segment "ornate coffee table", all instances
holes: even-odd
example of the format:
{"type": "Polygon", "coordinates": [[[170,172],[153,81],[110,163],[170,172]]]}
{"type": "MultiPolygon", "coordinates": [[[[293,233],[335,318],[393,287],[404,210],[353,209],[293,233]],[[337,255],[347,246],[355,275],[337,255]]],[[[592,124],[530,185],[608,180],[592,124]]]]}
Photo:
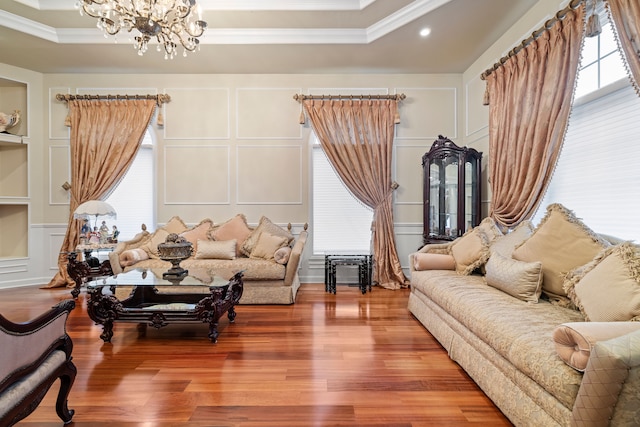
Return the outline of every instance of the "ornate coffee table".
{"type": "Polygon", "coordinates": [[[89,317],[98,324],[103,325],[103,332],[99,337],[105,342],[110,342],[113,335],[113,325],[117,322],[137,323],[140,333],[148,326],[159,328],[175,323],[209,323],[209,339],[216,344],[218,337],[218,320],[226,312],[230,323],[234,322],[236,316],[235,307],[243,293],[242,272],[231,273],[194,270],[179,280],[166,280],[162,277],[164,270],[144,269],[137,269],[115,276],[95,278],[87,282],[88,305],[87,309],[89,317]]]}

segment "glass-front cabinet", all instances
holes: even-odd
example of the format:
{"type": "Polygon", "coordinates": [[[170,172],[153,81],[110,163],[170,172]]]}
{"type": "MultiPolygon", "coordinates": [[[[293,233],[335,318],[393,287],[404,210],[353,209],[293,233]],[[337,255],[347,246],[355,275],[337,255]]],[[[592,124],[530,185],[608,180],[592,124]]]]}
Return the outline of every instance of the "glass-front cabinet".
{"type": "Polygon", "coordinates": [[[480,218],[480,193],[481,163],[482,153],[474,149],[466,147],[459,147],[451,140],[440,135],[428,152],[422,156],[423,176],[423,202],[424,206],[423,217],[423,244],[453,240],[479,224],[480,218]]]}

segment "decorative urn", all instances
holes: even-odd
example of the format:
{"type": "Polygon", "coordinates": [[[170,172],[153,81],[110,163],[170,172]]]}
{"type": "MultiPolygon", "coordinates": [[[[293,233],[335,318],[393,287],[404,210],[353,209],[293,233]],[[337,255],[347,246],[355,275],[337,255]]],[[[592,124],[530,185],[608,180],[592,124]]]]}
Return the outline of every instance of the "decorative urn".
{"type": "Polygon", "coordinates": [[[188,274],[188,271],[180,266],[180,262],[190,257],[193,251],[192,244],[183,237],[182,237],[177,234],[173,233],[168,235],[164,243],[158,244],[158,250],[160,259],[171,262],[172,266],[167,272],[163,273],[163,279],[173,279],[182,278],[188,274]]]}

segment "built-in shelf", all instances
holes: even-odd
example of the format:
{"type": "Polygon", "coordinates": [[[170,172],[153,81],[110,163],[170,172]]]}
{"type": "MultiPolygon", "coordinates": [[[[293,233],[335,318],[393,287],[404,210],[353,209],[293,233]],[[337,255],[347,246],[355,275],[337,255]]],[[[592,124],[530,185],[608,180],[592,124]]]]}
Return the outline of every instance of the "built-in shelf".
{"type": "Polygon", "coordinates": [[[25,198],[29,196],[28,191],[28,144],[0,142],[0,199],[7,198],[23,197],[25,198]]]}
{"type": "Polygon", "coordinates": [[[16,110],[20,110],[20,122],[0,134],[0,259],[13,258],[23,258],[28,256],[29,226],[29,164],[28,123],[28,87],[26,83],[0,77],[0,112],[11,114],[16,110]]]}
{"type": "Polygon", "coordinates": [[[5,258],[24,258],[28,256],[29,214],[28,210],[29,208],[28,204],[17,204],[0,204],[0,259],[5,258]]]}
{"type": "Polygon", "coordinates": [[[1,133],[0,131],[0,144],[6,143],[9,144],[24,144],[25,142],[24,136],[20,135],[16,135],[8,133],[1,133]]]}

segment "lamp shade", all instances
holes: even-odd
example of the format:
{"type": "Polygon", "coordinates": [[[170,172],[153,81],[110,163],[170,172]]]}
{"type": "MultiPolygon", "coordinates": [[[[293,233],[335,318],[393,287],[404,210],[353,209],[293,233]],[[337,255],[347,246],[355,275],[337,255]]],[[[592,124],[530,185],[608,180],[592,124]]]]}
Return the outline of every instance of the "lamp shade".
{"type": "Polygon", "coordinates": [[[116,218],[117,214],[114,208],[109,204],[103,201],[97,200],[90,200],[79,205],[74,211],[74,218],[84,218],[88,219],[93,216],[95,216],[97,221],[97,216],[106,216],[116,218]]]}

